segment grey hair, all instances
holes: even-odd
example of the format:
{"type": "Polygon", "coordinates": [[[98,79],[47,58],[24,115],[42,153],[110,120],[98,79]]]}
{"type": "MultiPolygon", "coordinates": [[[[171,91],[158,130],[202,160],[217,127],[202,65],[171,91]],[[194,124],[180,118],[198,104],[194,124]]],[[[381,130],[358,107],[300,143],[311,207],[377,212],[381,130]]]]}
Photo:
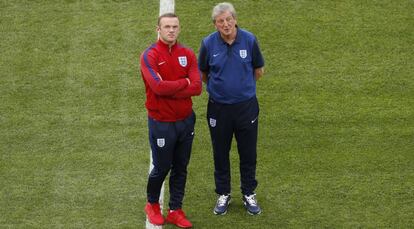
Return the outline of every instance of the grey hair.
{"type": "Polygon", "coordinates": [[[213,9],[212,14],[212,18],[213,22],[215,22],[215,18],[219,15],[225,12],[229,11],[235,19],[236,17],[236,13],[235,9],[231,3],[225,2],[224,2],[217,4],[213,9]]]}

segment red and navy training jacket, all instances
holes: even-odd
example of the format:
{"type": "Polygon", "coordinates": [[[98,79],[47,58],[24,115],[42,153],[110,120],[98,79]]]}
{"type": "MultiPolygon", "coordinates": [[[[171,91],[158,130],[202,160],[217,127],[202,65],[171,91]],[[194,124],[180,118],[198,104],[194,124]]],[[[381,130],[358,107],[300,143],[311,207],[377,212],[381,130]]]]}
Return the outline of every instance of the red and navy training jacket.
{"type": "Polygon", "coordinates": [[[152,45],[143,52],[140,57],[141,73],[145,86],[146,92],[146,106],[149,117],[159,121],[172,122],[182,120],[188,117],[192,112],[192,103],[191,96],[200,95],[202,90],[201,75],[198,69],[197,60],[194,52],[190,49],[185,47],[178,43],[174,44],[171,48],[166,44],[159,40],[158,42],[152,45]],[[187,77],[191,83],[188,82],[187,77]]]}

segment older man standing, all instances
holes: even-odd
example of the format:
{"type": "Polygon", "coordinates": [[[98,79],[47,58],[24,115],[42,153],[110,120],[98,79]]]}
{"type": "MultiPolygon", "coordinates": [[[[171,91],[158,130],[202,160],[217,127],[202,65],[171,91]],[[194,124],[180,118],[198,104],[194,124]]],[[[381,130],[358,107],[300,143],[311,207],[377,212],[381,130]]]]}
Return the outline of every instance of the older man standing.
{"type": "Polygon", "coordinates": [[[203,80],[207,85],[209,96],[207,111],[207,118],[212,142],[215,170],[214,174],[216,190],[218,198],[213,212],[218,215],[226,214],[231,199],[230,172],[230,162],[229,155],[233,134],[235,135],[240,161],[241,184],[242,200],[249,214],[256,215],[262,213],[257,201],[255,191],[258,183],[256,179],[256,166],[259,105],[256,96],[256,81],[264,74],[264,60],[255,36],[251,33],[238,27],[237,24],[236,11],[231,3],[219,3],[213,8],[212,15],[213,22],[217,31],[209,35],[202,40],[199,56],[199,68],[202,72],[203,80]]]}

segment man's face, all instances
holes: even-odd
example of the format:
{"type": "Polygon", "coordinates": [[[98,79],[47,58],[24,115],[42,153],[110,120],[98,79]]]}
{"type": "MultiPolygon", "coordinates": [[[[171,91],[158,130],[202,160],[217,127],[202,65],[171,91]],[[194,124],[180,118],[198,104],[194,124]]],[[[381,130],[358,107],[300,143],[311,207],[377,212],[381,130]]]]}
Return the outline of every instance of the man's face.
{"type": "Polygon", "coordinates": [[[227,36],[231,35],[236,32],[236,27],[237,21],[229,11],[227,11],[223,13],[217,16],[216,16],[214,24],[216,28],[222,35],[227,36]]]}
{"type": "Polygon", "coordinates": [[[165,43],[170,44],[174,44],[176,41],[178,37],[180,30],[179,22],[178,18],[174,17],[163,17],[165,18],[161,18],[159,25],[157,28],[157,33],[158,31],[161,40],[165,43]]]}

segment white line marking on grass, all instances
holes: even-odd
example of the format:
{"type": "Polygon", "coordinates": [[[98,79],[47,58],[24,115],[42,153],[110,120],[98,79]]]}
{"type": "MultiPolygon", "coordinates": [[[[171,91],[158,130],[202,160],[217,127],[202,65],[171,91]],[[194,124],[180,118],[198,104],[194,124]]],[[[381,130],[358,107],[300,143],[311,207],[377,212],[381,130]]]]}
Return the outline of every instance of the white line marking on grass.
{"type": "MultiPolygon", "coordinates": [[[[160,0],[160,8],[159,15],[163,15],[162,14],[171,12],[174,13],[175,11],[175,1],[173,0],[160,0]]],[[[146,219],[146,229],[162,229],[162,226],[157,226],[150,223],[149,222],[147,217],[146,219]]],[[[160,204],[161,210],[162,212],[163,207],[164,187],[164,182],[161,189],[159,202],[160,204]]],[[[150,150],[150,163],[149,174],[153,168],[152,157],[152,153],[150,150]]]]}
{"type": "MultiPolygon", "coordinates": [[[[162,226],[160,226],[154,225],[149,222],[148,218],[146,218],[146,229],[162,229],[162,226]]],[[[160,198],[159,201],[161,210],[161,212],[163,208],[163,204],[164,188],[164,183],[163,183],[160,194],[160,198]]],[[[153,167],[152,153],[150,149],[150,162],[149,173],[150,173],[154,166],[153,167]]]]}

